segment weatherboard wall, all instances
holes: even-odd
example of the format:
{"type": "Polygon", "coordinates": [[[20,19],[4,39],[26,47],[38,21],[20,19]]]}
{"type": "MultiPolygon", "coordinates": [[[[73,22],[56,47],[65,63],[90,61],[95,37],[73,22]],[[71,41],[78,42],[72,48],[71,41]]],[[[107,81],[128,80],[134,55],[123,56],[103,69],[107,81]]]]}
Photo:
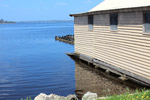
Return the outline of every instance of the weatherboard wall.
{"type": "Polygon", "coordinates": [[[143,28],[143,12],[131,12],[129,13],[119,13],[118,16],[118,30],[116,31],[111,31],[110,28],[110,21],[109,14],[104,14],[94,15],[94,21],[93,30],[89,30],[88,27],[88,16],[85,16],[75,17],[75,46],[75,52],[89,56],[105,62],[112,65],[135,74],[143,77],[147,79],[150,79],[150,33],[144,33],[143,28]]]}

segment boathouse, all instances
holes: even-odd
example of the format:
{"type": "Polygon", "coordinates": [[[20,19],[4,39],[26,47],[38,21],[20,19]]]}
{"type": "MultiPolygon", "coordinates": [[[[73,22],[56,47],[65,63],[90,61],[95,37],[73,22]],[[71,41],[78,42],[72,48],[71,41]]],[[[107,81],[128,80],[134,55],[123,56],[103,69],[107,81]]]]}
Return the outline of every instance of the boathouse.
{"type": "Polygon", "coordinates": [[[75,14],[70,14],[70,16],[74,16],[74,26],[75,48],[75,54],[77,54],[79,58],[95,65],[98,67],[101,67],[107,70],[107,71],[111,71],[120,75],[123,75],[138,82],[147,83],[150,87],[150,0],[104,0],[104,1],[89,11],[87,12],[75,14]]]}

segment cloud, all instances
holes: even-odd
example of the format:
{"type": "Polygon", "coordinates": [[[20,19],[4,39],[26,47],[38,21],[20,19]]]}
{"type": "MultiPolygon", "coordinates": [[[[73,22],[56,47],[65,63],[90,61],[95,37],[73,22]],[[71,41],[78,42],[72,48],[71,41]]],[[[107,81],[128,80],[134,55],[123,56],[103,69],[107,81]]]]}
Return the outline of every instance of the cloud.
{"type": "Polygon", "coordinates": [[[59,2],[55,4],[58,6],[65,6],[69,5],[65,2],[59,2]]]}

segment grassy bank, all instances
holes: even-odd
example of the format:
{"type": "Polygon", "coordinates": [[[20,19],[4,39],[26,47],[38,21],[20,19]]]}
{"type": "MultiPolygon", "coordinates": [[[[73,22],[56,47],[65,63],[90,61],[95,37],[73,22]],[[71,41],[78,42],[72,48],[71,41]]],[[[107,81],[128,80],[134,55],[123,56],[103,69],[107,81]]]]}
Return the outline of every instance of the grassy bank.
{"type": "MultiPolygon", "coordinates": [[[[99,100],[150,100],[150,90],[143,91],[145,90],[139,91],[137,90],[134,94],[130,94],[129,92],[126,93],[121,95],[111,96],[106,99],[96,99],[99,100]]],[[[27,97],[26,99],[20,99],[23,100],[32,100],[31,97],[27,97]]]]}
{"type": "MultiPolygon", "coordinates": [[[[150,90],[144,91],[145,90],[141,91],[138,91],[138,90],[133,94],[125,93],[125,94],[114,96],[112,96],[106,99],[103,99],[104,100],[150,100],[150,90]]],[[[101,100],[101,99],[97,99],[97,100],[101,100]]]]}

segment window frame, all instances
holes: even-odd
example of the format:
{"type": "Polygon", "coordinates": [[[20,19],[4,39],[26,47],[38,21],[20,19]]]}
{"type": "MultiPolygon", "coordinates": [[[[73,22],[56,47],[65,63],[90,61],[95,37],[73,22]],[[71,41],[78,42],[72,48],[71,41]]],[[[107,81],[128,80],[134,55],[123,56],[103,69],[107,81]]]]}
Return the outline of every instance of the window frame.
{"type": "Polygon", "coordinates": [[[118,13],[111,13],[110,15],[109,13],[110,21],[110,30],[113,31],[118,31],[118,13]]]}
{"type": "Polygon", "coordinates": [[[150,15],[150,11],[147,11],[143,12],[143,33],[149,35],[150,35],[150,27],[148,32],[147,30],[146,32],[146,27],[145,29],[146,25],[147,24],[148,24],[147,27],[150,26],[150,15]],[[149,13],[149,19],[148,20],[149,22],[146,22],[146,17],[145,19],[146,15],[144,14],[149,13]]]}
{"type": "Polygon", "coordinates": [[[94,19],[94,15],[88,15],[88,30],[93,30],[94,19]]]}

